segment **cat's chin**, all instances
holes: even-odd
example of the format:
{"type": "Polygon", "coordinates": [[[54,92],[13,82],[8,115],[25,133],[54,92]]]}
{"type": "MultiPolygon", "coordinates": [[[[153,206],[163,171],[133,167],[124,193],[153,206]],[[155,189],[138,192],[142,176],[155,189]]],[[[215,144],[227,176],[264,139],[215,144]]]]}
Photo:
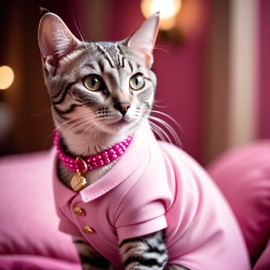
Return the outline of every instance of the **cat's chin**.
{"type": "Polygon", "coordinates": [[[129,134],[134,133],[138,128],[140,126],[140,122],[138,121],[128,121],[124,119],[121,119],[121,120],[114,123],[110,123],[103,126],[102,129],[106,132],[112,134],[124,134],[122,133],[129,134]]]}

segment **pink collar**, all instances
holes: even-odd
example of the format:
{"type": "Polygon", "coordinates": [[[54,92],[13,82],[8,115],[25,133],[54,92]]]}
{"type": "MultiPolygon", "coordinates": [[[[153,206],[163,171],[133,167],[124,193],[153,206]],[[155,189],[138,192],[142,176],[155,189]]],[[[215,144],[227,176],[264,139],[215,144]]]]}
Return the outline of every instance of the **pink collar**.
{"type": "Polygon", "coordinates": [[[75,158],[75,159],[71,157],[66,155],[62,150],[60,143],[61,136],[59,130],[55,130],[54,143],[57,149],[57,153],[59,158],[62,163],[69,171],[74,172],[81,172],[82,174],[88,171],[92,171],[93,170],[109,164],[114,161],[118,159],[125,151],[131,142],[134,135],[129,135],[124,141],[117,143],[108,149],[103,151],[98,154],[82,158],[80,157],[75,158]]]}

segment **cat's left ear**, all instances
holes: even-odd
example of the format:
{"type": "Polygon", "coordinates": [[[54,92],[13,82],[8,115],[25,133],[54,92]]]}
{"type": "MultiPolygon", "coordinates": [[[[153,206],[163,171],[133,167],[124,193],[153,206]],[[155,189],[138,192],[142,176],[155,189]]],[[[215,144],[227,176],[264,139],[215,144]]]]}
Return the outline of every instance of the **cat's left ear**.
{"type": "Polygon", "coordinates": [[[127,41],[127,46],[133,48],[138,51],[142,53],[144,55],[146,63],[149,68],[152,66],[153,62],[153,51],[158,33],[159,29],[159,24],[160,18],[159,13],[155,13],[146,20],[139,28],[127,41]]]}

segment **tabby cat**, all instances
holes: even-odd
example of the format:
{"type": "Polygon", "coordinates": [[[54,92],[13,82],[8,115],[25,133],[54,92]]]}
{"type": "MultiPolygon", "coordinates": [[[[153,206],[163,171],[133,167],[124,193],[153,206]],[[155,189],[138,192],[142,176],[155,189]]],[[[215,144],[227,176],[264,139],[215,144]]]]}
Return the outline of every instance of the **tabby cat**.
{"type": "Polygon", "coordinates": [[[55,198],[62,231],[72,234],[81,259],[83,269],[203,269],[248,269],[245,262],[246,256],[238,228],[228,206],[198,164],[179,149],[166,143],[157,142],[152,133],[148,120],[153,104],[156,86],[156,77],[151,69],[153,62],[153,51],[159,27],[159,14],[155,14],[146,20],[133,35],[119,42],[87,42],[78,40],[59,17],[48,11],[41,19],[39,27],[38,40],[41,53],[45,82],[52,102],[52,114],[56,129],[55,142],[58,156],[56,164],[54,179],[55,198]],[[180,169],[173,165],[176,160],[180,164],[180,169]],[[230,224],[226,229],[225,222],[230,224]]]}

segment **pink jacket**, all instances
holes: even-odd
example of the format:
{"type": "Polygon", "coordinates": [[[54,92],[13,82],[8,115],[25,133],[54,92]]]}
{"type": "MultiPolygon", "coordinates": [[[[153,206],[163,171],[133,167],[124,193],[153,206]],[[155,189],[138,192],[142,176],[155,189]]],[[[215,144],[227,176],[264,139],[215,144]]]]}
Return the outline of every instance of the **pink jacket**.
{"type": "MultiPolygon", "coordinates": [[[[108,173],[98,181],[78,193],[72,191],[61,184],[54,168],[54,182],[55,200],[60,220],[60,230],[73,235],[85,237],[93,247],[119,269],[123,269],[118,246],[122,240],[152,233],[166,228],[169,264],[179,264],[194,270],[232,270],[250,270],[249,260],[244,241],[237,223],[225,199],[205,172],[193,159],[180,149],[166,143],[156,141],[148,125],[144,125],[135,135],[132,142],[125,153],[108,173]]],[[[57,158],[55,153],[55,167],[57,158]]]]}

